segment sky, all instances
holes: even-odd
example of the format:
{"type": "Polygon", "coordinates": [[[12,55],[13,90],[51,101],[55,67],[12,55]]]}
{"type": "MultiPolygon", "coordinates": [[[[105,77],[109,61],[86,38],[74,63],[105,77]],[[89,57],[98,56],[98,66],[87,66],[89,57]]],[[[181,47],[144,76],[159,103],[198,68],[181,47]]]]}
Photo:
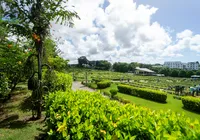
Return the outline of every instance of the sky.
{"type": "Polygon", "coordinates": [[[166,61],[179,61],[186,62],[199,61],[200,55],[200,28],[198,27],[200,24],[200,15],[198,9],[200,2],[199,0],[181,1],[183,0],[105,0],[68,0],[68,7],[73,6],[69,10],[75,10],[81,19],[74,19],[75,26],[72,28],[52,22],[52,36],[55,38],[59,38],[58,45],[59,48],[62,52],[62,58],[69,59],[71,64],[77,63],[77,59],[81,56],[85,56],[90,60],[107,60],[112,63],[117,62],[131,62],[148,63],[152,64],[159,63],[163,64],[166,61]]]}

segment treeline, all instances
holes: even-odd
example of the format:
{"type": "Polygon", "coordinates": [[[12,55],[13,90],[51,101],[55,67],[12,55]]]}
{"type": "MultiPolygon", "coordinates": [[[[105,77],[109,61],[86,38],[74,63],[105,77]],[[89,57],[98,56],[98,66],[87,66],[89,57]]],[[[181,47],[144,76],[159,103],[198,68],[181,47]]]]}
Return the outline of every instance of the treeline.
{"type": "Polygon", "coordinates": [[[78,66],[81,67],[87,67],[95,69],[104,70],[111,70],[111,69],[117,72],[125,72],[134,71],[136,67],[152,68],[150,64],[144,64],[135,62],[129,63],[121,62],[117,62],[112,65],[111,63],[106,60],[100,60],[92,61],[88,60],[85,56],[80,56],[82,57],[78,58],[78,66]]]}
{"type": "Polygon", "coordinates": [[[172,69],[164,67],[158,68],[152,67],[152,70],[159,74],[164,74],[165,76],[176,77],[188,77],[188,78],[192,76],[193,75],[200,75],[200,70],[197,71],[193,70],[187,71],[189,70],[176,69],[172,69]]]}
{"type": "Polygon", "coordinates": [[[91,61],[89,61],[85,56],[81,56],[83,57],[78,58],[78,66],[81,67],[85,67],[102,70],[112,70],[116,72],[134,72],[136,67],[145,68],[146,68],[150,69],[154,71],[158,74],[164,74],[165,76],[176,77],[188,77],[188,78],[192,76],[193,75],[200,75],[200,70],[197,71],[193,70],[187,71],[189,70],[176,69],[172,69],[165,67],[163,67],[159,64],[150,65],[152,64],[146,64],[134,62],[129,63],[123,62],[115,62],[113,65],[109,62],[105,60],[91,61]],[[154,66],[158,66],[159,67],[154,67],[154,66]]]}
{"type": "Polygon", "coordinates": [[[103,60],[89,61],[85,56],[81,56],[83,57],[78,58],[78,66],[81,67],[87,67],[100,70],[110,70],[112,66],[113,65],[109,62],[105,60],[103,60]]]}

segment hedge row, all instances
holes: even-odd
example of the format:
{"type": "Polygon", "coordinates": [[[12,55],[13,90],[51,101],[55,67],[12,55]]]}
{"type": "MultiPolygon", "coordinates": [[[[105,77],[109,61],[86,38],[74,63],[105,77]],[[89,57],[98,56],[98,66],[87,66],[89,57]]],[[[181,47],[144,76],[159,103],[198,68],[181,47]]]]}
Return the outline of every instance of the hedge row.
{"type": "Polygon", "coordinates": [[[192,111],[200,112],[200,98],[192,97],[186,96],[188,97],[182,97],[182,102],[184,106],[184,108],[188,109],[192,111]]]}
{"type": "Polygon", "coordinates": [[[198,121],[192,122],[187,118],[183,115],[177,114],[175,112],[167,111],[152,111],[149,109],[129,104],[123,105],[118,102],[110,100],[97,93],[94,93],[86,91],[77,91],[75,92],[71,91],[63,92],[59,91],[59,92],[50,94],[46,99],[46,117],[47,115],[46,123],[47,123],[49,139],[55,139],[60,140],[69,139],[74,140],[89,139],[93,140],[100,139],[104,139],[108,140],[115,139],[123,139],[127,140],[131,139],[142,140],[151,140],[160,139],[164,140],[171,139],[186,139],[190,140],[195,139],[200,139],[200,126],[198,121]]]}
{"type": "Polygon", "coordinates": [[[136,96],[150,100],[159,102],[166,103],[167,95],[167,93],[160,91],[158,91],[150,89],[140,88],[134,87],[127,85],[118,85],[118,88],[119,92],[131,95],[136,96]]]}
{"type": "Polygon", "coordinates": [[[106,89],[104,88],[110,87],[111,83],[111,81],[106,80],[104,81],[98,82],[97,84],[97,88],[100,89],[106,89]]]}

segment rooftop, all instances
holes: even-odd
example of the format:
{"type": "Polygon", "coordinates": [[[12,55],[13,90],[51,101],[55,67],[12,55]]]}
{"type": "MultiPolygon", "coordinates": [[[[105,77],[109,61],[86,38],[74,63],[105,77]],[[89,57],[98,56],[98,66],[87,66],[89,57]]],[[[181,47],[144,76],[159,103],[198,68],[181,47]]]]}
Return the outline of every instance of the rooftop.
{"type": "Polygon", "coordinates": [[[151,70],[146,68],[142,68],[136,67],[136,70],[147,72],[151,73],[155,73],[155,72],[151,70]]]}

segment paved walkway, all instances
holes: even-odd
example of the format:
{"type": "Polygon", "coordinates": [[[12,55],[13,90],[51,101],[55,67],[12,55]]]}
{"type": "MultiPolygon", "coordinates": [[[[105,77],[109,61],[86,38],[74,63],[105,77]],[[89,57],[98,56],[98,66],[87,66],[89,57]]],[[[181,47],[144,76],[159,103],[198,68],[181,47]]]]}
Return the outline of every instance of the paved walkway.
{"type": "Polygon", "coordinates": [[[81,84],[81,82],[76,81],[74,82],[73,82],[72,86],[72,90],[76,91],[77,90],[83,90],[92,91],[90,92],[96,91],[92,89],[87,87],[86,86],[81,84]]]}

